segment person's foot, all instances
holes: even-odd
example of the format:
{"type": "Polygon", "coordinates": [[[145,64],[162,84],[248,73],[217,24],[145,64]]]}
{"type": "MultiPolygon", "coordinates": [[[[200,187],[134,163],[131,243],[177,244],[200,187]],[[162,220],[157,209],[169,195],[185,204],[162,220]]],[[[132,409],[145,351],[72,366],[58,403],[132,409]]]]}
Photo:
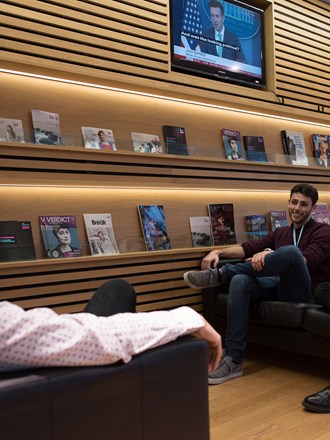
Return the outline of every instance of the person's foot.
{"type": "Polygon", "coordinates": [[[208,373],[208,383],[212,385],[215,384],[220,384],[226,382],[226,381],[243,375],[243,370],[242,363],[237,364],[233,361],[231,357],[225,356],[220,362],[216,370],[212,371],[208,373]]]}
{"type": "Polygon", "coordinates": [[[302,405],[308,410],[313,412],[322,413],[330,413],[330,384],[329,386],[318,392],[314,394],[308,396],[303,400],[302,405]]]}
{"type": "Polygon", "coordinates": [[[184,273],[184,280],[187,285],[194,289],[201,289],[209,287],[213,287],[217,286],[222,283],[222,278],[217,268],[208,268],[210,269],[199,271],[191,271],[184,273]]]}

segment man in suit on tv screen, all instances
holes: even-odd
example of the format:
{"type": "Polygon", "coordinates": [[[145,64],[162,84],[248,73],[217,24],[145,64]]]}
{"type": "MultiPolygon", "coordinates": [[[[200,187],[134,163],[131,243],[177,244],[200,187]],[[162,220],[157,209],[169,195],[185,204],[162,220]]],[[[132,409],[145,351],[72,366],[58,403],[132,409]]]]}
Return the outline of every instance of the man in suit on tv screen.
{"type": "Polygon", "coordinates": [[[206,41],[201,42],[200,46],[201,52],[220,57],[243,63],[247,63],[245,56],[238,38],[235,34],[227,29],[224,25],[225,18],[223,5],[218,0],[210,0],[209,4],[210,16],[213,27],[203,32],[203,36],[209,40],[215,40],[214,43],[206,41]],[[218,41],[225,45],[215,43],[218,41]]]}

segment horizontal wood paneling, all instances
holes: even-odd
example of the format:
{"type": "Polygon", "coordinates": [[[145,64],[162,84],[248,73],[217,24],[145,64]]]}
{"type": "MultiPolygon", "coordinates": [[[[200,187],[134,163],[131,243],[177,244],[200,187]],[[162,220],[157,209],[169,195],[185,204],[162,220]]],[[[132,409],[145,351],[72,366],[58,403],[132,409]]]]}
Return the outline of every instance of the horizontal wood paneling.
{"type": "Polygon", "coordinates": [[[198,311],[202,311],[202,299],[199,291],[194,291],[186,286],[183,281],[183,272],[200,266],[200,259],[206,254],[200,250],[173,251],[118,255],[106,258],[102,257],[82,257],[78,259],[54,260],[41,260],[29,262],[20,262],[20,271],[17,270],[17,263],[1,263],[2,282],[0,289],[0,300],[9,300],[25,308],[44,306],[51,307],[60,313],[77,312],[82,310],[98,286],[107,280],[123,278],[132,283],[137,293],[137,310],[144,311],[158,309],[166,309],[188,304],[198,311]]]}
{"type": "Polygon", "coordinates": [[[199,78],[171,71],[170,64],[169,7],[167,1],[113,1],[104,3],[95,1],[79,1],[73,2],[57,1],[5,0],[2,3],[3,20],[1,24],[0,57],[4,62],[4,66],[31,71],[38,71],[58,76],[74,78],[88,77],[97,82],[111,84],[121,84],[132,89],[157,90],[172,96],[193,96],[206,101],[235,102],[237,106],[266,109],[274,112],[278,111],[326,120],[330,114],[329,94],[330,90],[330,76],[328,67],[330,60],[329,38],[330,6],[315,0],[255,0],[251,3],[266,9],[267,59],[269,84],[267,90],[259,90],[227,84],[219,84],[206,78],[199,78]]]}

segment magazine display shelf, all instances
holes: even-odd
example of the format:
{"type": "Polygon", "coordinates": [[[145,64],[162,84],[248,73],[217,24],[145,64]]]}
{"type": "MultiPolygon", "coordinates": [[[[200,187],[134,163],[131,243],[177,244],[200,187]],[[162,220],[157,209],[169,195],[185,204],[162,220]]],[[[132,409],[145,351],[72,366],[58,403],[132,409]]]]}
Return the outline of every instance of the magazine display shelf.
{"type": "Polygon", "coordinates": [[[230,161],[226,159],[192,156],[154,155],[137,153],[129,151],[113,151],[91,150],[78,147],[54,146],[27,144],[1,143],[0,155],[1,163],[1,169],[0,184],[47,185],[90,186],[133,186],[141,185],[147,187],[181,187],[227,189],[236,189],[248,188],[252,190],[285,190],[292,184],[302,179],[307,179],[310,183],[318,186],[319,190],[328,190],[330,181],[330,169],[317,167],[243,161],[230,161]]]}
{"type": "MultiPolygon", "coordinates": [[[[329,203],[330,171],[314,167],[302,167],[282,164],[230,161],[223,159],[140,154],[128,151],[97,151],[77,147],[51,146],[28,144],[1,143],[0,148],[1,171],[0,182],[1,218],[5,220],[34,220],[33,233],[38,260],[0,263],[2,278],[0,290],[0,300],[7,299],[28,308],[38,306],[49,306],[61,313],[81,311],[93,292],[102,282],[112,278],[125,278],[133,284],[138,294],[138,311],[164,309],[182,305],[188,305],[202,312],[201,292],[190,289],[183,282],[182,275],[185,271],[200,267],[200,260],[211,248],[192,248],[187,239],[184,246],[177,246],[184,231],[189,236],[188,218],[196,205],[201,203],[201,196],[205,195],[205,207],[212,194],[222,200],[227,189],[240,202],[235,217],[243,218],[248,212],[246,206],[252,202],[244,200],[244,191],[251,191],[255,204],[253,211],[258,211],[258,204],[262,203],[259,191],[265,191],[268,204],[263,209],[274,207],[274,198],[280,193],[286,202],[289,190],[296,182],[307,181],[316,186],[323,195],[323,200],[329,203]],[[40,206],[45,210],[37,215],[54,214],[79,214],[85,212],[84,199],[90,190],[95,192],[95,212],[100,212],[98,189],[103,192],[110,204],[105,207],[102,199],[103,212],[111,212],[113,219],[119,218],[123,231],[114,224],[115,234],[120,249],[127,231],[132,229],[132,234],[142,251],[131,252],[129,246],[119,254],[101,257],[89,256],[87,251],[81,258],[50,259],[43,258],[42,245],[36,217],[36,197],[40,191],[40,206]],[[124,188],[127,194],[135,191],[138,196],[134,198],[135,207],[141,203],[159,203],[155,194],[165,192],[173,199],[174,213],[166,217],[172,228],[170,236],[173,245],[171,250],[150,252],[144,251],[138,221],[125,214],[125,197],[116,206],[111,204],[112,197],[119,188],[124,188]],[[80,198],[73,204],[65,199],[65,194],[73,189],[80,198]],[[43,193],[44,189],[56,191],[58,206],[43,193]],[[184,191],[184,202],[175,200],[180,191],[184,191]],[[17,191],[22,191],[21,199],[13,199],[17,191]],[[79,205],[80,212],[75,212],[79,205]]],[[[89,200],[89,212],[92,212],[93,200],[89,200]]]]}

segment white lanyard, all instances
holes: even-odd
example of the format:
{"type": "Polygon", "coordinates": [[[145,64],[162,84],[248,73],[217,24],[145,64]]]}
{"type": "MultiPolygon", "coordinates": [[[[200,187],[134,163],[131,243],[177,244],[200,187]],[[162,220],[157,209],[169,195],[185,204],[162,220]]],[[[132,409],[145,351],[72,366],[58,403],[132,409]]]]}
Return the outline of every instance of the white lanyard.
{"type": "Polygon", "coordinates": [[[296,231],[294,227],[293,230],[293,238],[294,246],[299,246],[299,244],[302,234],[304,227],[304,225],[302,225],[298,238],[298,241],[296,238],[296,231]]]}

